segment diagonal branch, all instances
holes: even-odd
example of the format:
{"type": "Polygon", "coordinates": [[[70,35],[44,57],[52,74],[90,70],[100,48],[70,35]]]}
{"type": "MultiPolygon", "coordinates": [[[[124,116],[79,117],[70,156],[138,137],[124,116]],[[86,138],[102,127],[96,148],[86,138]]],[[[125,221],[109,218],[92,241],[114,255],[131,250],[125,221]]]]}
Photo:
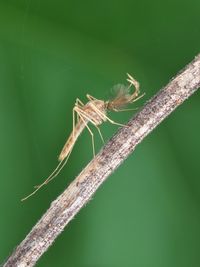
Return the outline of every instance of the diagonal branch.
{"type": "Polygon", "coordinates": [[[200,54],[187,66],[149,101],[144,106],[128,123],[128,127],[121,128],[115,135],[103,148],[98,154],[85,168],[69,186],[56,200],[52,202],[51,206],[22,242],[15,250],[4,265],[4,267],[12,266],[13,267],[18,266],[23,267],[35,265],[37,261],[53,242],[55,239],[78,212],[90,199],[98,188],[108,177],[133,151],[138,144],[158,125],[184,101],[196,91],[200,86],[200,54]]]}

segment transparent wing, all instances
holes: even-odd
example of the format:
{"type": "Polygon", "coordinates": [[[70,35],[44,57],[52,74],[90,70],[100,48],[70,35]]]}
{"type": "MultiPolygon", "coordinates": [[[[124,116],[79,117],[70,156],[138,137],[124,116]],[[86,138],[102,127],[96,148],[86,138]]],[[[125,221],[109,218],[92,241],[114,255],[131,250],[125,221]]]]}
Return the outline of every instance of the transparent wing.
{"type": "Polygon", "coordinates": [[[122,84],[118,84],[114,86],[113,85],[112,92],[112,96],[110,100],[109,101],[113,108],[117,109],[121,108],[125,106],[129,103],[130,95],[131,95],[130,90],[130,86],[126,86],[122,84]]]}
{"type": "Polygon", "coordinates": [[[124,84],[118,84],[114,85],[111,89],[111,95],[110,100],[112,100],[117,97],[120,97],[124,95],[129,94],[129,86],[125,86],[124,84]]]}

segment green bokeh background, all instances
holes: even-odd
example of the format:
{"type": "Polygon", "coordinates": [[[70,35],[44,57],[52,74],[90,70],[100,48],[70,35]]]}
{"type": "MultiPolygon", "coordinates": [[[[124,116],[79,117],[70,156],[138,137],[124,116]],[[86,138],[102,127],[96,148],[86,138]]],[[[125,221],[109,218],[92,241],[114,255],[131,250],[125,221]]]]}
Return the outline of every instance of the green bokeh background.
{"type": "MultiPolygon", "coordinates": [[[[107,99],[110,89],[114,84],[125,82],[126,72],[133,74],[141,83],[141,90],[147,95],[134,106],[139,107],[163,86],[200,51],[200,0],[143,1],[133,0],[116,1],[94,0],[77,1],[59,0],[55,1],[39,0],[0,0],[0,155],[0,208],[1,212],[0,227],[0,262],[3,262],[55,199],[81,170],[92,157],[91,141],[88,132],[83,133],[76,146],[65,169],[57,179],[26,202],[21,203],[20,199],[30,192],[35,184],[39,183],[50,173],[57,163],[57,156],[72,128],[72,109],[77,96],[85,102],[86,92],[100,99],[107,99]]],[[[136,151],[126,161],[104,184],[95,195],[93,199],[76,217],[39,262],[36,266],[105,267],[135,266],[140,267],[200,267],[200,170],[199,165],[200,137],[200,95],[198,91],[179,108],[137,147],[136,151]]],[[[101,127],[105,140],[109,139],[118,128],[107,123],[101,127]]],[[[126,122],[132,113],[110,114],[115,121],[126,122]]],[[[97,152],[102,145],[95,130],[97,152]]]]}

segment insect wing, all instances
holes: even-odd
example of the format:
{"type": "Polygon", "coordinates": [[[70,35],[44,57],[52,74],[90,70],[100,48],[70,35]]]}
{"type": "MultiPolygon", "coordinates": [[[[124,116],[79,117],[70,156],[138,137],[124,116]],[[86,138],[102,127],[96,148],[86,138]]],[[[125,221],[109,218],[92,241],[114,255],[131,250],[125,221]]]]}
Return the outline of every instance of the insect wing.
{"type": "Polygon", "coordinates": [[[114,96],[112,97],[110,101],[115,108],[118,109],[125,106],[129,103],[130,91],[130,86],[126,86],[122,84],[117,84],[112,88],[112,92],[114,96]]]}

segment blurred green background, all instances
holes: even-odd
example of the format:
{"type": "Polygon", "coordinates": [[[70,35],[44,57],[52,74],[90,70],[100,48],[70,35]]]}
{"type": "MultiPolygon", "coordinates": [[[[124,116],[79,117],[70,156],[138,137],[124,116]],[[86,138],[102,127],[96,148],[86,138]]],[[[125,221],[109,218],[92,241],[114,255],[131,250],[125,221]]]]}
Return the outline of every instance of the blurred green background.
{"type": "MultiPolygon", "coordinates": [[[[0,208],[1,212],[0,227],[0,262],[4,261],[46,210],[50,204],[66,187],[89,161],[92,157],[91,141],[88,132],[83,133],[76,146],[65,169],[59,177],[36,195],[21,204],[20,199],[30,193],[34,185],[41,183],[57,164],[57,157],[67,137],[72,129],[72,109],[77,96],[85,102],[86,92],[100,99],[107,99],[111,87],[118,83],[124,83],[127,71],[140,81],[142,92],[146,92],[145,97],[134,105],[138,108],[163,86],[200,51],[200,1],[194,0],[143,1],[133,0],[115,1],[95,0],[75,1],[59,0],[55,1],[39,0],[0,0],[0,141],[1,145],[0,162],[0,208]]],[[[137,147],[136,151],[126,161],[104,184],[90,202],[76,217],[39,262],[36,266],[107,267],[135,266],[140,267],[195,267],[200,265],[200,171],[199,167],[200,135],[200,94],[198,92],[179,108],[137,147]]],[[[107,141],[118,128],[107,123],[101,127],[104,137],[107,141]]],[[[118,122],[126,122],[134,112],[109,115],[118,122]]],[[[96,151],[102,146],[95,129],[96,151]]]]}

